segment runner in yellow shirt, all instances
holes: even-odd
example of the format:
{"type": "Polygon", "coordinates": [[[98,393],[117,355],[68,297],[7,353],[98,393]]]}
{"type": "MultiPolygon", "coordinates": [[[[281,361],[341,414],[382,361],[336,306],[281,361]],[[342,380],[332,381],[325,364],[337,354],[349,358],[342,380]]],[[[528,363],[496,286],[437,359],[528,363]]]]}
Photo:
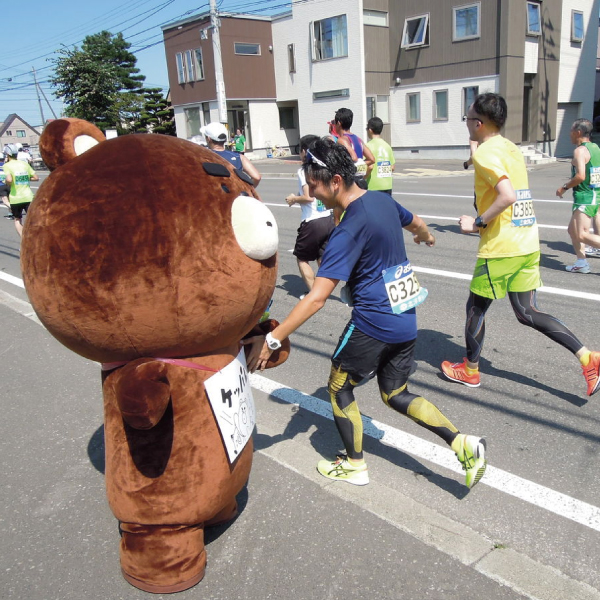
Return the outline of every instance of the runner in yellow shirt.
{"type": "Polygon", "coordinates": [[[485,314],[494,299],[502,298],[507,294],[519,322],[535,329],[572,352],[581,362],[589,397],[600,388],[600,352],[590,352],[560,320],[539,310],[536,304],[537,288],[541,286],[539,240],[536,219],[523,156],[514,144],[499,134],[506,120],[507,106],[503,97],[493,93],[478,95],[463,119],[467,125],[471,139],[479,144],[474,154],[476,205],[478,217],[462,216],[459,220],[462,233],[480,233],[479,248],[467,306],[467,319],[465,329],[466,357],[462,363],[442,362],[442,371],[447,378],[470,387],[480,386],[479,362],[485,331],[485,314]]]}

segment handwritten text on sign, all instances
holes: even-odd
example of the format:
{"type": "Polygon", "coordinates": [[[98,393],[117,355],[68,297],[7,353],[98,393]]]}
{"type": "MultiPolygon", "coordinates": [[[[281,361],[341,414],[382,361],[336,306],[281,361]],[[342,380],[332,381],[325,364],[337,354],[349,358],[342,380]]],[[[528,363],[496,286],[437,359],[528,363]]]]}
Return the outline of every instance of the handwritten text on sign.
{"type": "Polygon", "coordinates": [[[224,442],[230,463],[232,463],[244,448],[251,436],[256,422],[256,413],[250,384],[244,351],[243,347],[236,358],[220,371],[209,378],[205,383],[207,394],[224,442]]]}

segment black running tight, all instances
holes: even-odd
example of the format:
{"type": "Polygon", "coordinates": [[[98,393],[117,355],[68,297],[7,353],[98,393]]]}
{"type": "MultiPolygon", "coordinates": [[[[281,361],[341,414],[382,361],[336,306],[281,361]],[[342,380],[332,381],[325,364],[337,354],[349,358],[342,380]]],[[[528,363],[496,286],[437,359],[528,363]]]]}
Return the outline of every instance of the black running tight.
{"type": "MultiPolygon", "coordinates": [[[[536,304],[536,290],[524,292],[508,292],[508,296],[516,316],[519,322],[535,329],[575,354],[584,346],[573,333],[568,329],[564,323],[551,315],[539,311],[536,304]]],[[[483,345],[485,330],[485,314],[493,300],[478,295],[470,292],[466,308],[467,317],[465,329],[467,360],[472,363],[478,363],[483,345]]]]}

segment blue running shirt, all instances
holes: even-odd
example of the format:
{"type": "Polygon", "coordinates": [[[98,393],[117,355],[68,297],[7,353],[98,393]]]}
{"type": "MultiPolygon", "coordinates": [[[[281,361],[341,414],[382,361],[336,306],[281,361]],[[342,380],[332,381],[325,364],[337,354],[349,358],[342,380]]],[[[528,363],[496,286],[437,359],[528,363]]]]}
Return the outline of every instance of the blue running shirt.
{"type": "Polygon", "coordinates": [[[382,272],[405,262],[407,258],[403,235],[403,227],[410,225],[413,220],[413,214],[397,203],[386,193],[368,190],[364,195],[350,203],[341,222],[332,232],[316,276],[346,281],[351,289],[353,306],[352,321],[360,331],[384,343],[399,343],[415,339],[417,334],[416,313],[414,307],[400,314],[393,312],[386,290],[382,272]]]}

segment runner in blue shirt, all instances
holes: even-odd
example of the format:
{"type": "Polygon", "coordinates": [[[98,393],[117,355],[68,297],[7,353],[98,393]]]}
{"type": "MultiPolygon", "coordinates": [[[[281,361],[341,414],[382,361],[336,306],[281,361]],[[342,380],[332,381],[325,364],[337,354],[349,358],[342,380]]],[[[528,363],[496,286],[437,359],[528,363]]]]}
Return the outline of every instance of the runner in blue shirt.
{"type": "Polygon", "coordinates": [[[316,141],[306,153],[304,168],[310,194],[323,202],[326,207],[343,211],[340,223],[332,232],[312,289],[295,307],[286,319],[267,336],[260,357],[249,359],[249,369],[263,369],[270,354],[287,337],[322,308],[340,280],[346,281],[347,296],[353,308],[351,318],[340,338],[333,355],[328,387],[335,421],[347,453],[333,461],[321,460],[316,468],[324,477],[363,486],[370,481],[362,449],[363,434],[362,418],[354,396],[354,387],[376,376],[382,400],[390,407],[441,437],[453,449],[466,472],[466,485],[471,488],[482,478],[486,467],[485,441],[477,436],[464,435],[429,401],[407,390],[408,378],[414,366],[413,356],[417,333],[415,307],[426,299],[427,291],[419,285],[406,254],[403,236],[403,228],[413,234],[415,243],[434,246],[435,240],[423,220],[396,203],[387,193],[360,189],[354,179],[355,167],[346,148],[325,137],[316,141]]]}

